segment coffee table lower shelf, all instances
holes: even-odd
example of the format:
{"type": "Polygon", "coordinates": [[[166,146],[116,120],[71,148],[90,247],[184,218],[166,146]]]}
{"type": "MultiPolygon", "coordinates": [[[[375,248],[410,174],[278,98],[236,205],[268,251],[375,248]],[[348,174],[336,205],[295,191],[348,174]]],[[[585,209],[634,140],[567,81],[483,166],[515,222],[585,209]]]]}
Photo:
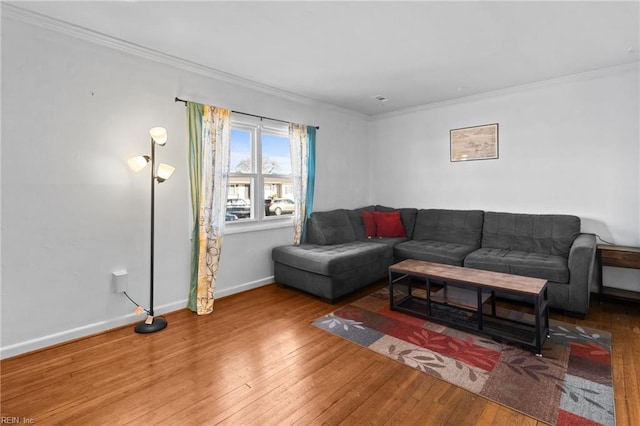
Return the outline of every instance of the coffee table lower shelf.
{"type": "Polygon", "coordinates": [[[485,335],[497,340],[517,344],[531,350],[538,356],[542,356],[542,345],[549,336],[548,301],[546,281],[487,271],[471,271],[466,268],[436,264],[414,260],[405,260],[389,268],[390,309],[469,331],[485,335]],[[514,282],[520,294],[527,294],[534,306],[534,323],[497,316],[495,303],[495,288],[508,292],[510,284],[499,286],[494,281],[514,282]],[[406,295],[396,298],[394,290],[398,286],[403,286],[406,290],[406,295]],[[519,288],[522,283],[535,285],[535,290],[524,291],[519,288]],[[432,284],[433,280],[443,286],[438,292],[432,292],[432,284]]]}
{"type": "Polygon", "coordinates": [[[427,315],[427,300],[413,296],[409,296],[394,304],[392,310],[420,317],[435,322],[453,326],[458,329],[479,333],[500,341],[515,343],[532,350],[536,352],[536,334],[535,325],[510,319],[483,313],[482,330],[478,326],[478,317],[476,312],[466,309],[450,305],[433,302],[431,307],[432,315],[427,315]]]}

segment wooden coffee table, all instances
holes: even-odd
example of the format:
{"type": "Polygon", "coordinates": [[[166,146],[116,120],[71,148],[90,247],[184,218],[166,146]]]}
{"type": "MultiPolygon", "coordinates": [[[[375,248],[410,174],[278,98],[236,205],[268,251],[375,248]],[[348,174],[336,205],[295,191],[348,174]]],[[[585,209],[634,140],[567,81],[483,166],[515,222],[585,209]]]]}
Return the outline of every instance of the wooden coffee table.
{"type": "Polygon", "coordinates": [[[542,346],[549,333],[547,281],[542,279],[408,259],[389,267],[390,310],[399,311],[474,332],[478,332],[503,341],[516,343],[534,351],[537,356],[542,356],[542,346]],[[495,291],[516,294],[534,303],[534,323],[497,316],[495,304],[495,291]],[[394,289],[398,286],[405,286],[407,294],[394,298],[394,289]],[[483,308],[490,301],[490,313],[483,312],[483,308]],[[439,291],[432,291],[436,287],[440,287],[439,291]]]}

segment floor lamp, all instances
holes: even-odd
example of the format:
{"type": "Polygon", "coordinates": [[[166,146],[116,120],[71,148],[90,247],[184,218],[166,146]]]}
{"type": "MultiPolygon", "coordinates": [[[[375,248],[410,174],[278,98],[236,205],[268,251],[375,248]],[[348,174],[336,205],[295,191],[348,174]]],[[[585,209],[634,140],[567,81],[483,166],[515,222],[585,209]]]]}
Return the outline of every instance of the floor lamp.
{"type": "Polygon", "coordinates": [[[155,187],[156,183],[162,183],[170,177],[175,168],[166,164],[160,163],[156,171],[155,162],[155,145],[165,146],[167,139],[166,129],[161,127],[153,127],[149,132],[151,139],[151,156],[138,156],[128,160],[129,167],[136,172],[141,170],[149,163],[151,163],[151,197],[150,244],[150,308],[146,320],[136,325],[135,332],[140,333],[152,333],[164,329],[167,325],[167,321],[163,318],[158,318],[154,316],[154,231],[155,187]]]}

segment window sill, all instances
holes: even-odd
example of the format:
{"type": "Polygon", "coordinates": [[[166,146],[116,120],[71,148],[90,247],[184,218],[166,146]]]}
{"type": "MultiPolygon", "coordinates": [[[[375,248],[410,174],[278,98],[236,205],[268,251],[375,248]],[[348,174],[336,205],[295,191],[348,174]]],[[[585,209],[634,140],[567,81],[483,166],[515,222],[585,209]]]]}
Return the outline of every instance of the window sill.
{"type": "Polygon", "coordinates": [[[290,216],[289,218],[276,219],[272,219],[260,221],[229,222],[225,224],[225,229],[224,234],[226,235],[243,233],[260,231],[283,228],[293,227],[293,220],[290,216]]]}

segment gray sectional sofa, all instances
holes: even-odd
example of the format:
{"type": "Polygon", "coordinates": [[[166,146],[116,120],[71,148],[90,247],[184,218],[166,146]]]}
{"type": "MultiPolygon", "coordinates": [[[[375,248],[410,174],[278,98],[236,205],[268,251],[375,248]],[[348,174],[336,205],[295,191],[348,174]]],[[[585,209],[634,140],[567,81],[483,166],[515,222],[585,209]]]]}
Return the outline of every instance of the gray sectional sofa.
{"type": "Polygon", "coordinates": [[[550,307],[583,317],[588,311],[596,248],[595,235],[580,232],[580,218],[569,215],[543,215],[491,212],[476,210],[417,209],[411,208],[395,209],[379,205],[350,210],[342,209],[324,212],[313,212],[307,223],[307,240],[303,244],[275,247],[272,252],[275,279],[278,284],[289,286],[311,293],[332,302],[338,298],[387,276],[389,265],[407,258],[548,279],[550,307]],[[367,236],[368,229],[363,218],[363,212],[399,212],[403,233],[383,238],[367,236]]]}

